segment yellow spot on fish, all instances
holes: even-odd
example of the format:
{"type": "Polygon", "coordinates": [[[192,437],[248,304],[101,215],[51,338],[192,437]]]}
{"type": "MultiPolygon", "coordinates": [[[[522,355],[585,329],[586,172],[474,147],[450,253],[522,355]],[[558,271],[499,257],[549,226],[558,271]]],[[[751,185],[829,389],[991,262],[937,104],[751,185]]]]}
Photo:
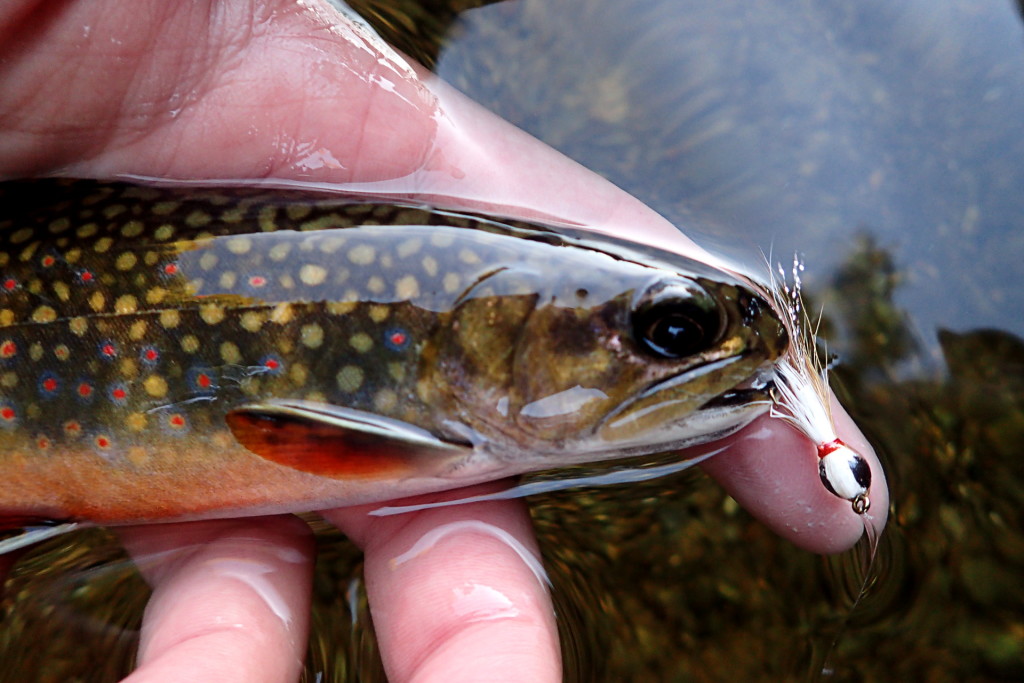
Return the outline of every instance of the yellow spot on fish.
{"type": "Polygon", "coordinates": [[[130,220],[123,225],[121,229],[121,235],[127,238],[133,238],[141,235],[144,231],[144,225],[141,221],[135,220],[130,220]]]}
{"type": "Polygon", "coordinates": [[[166,381],[161,375],[150,375],[144,380],[143,385],[146,392],[149,396],[156,398],[161,398],[165,397],[168,391],[168,386],[166,381]]]}
{"type": "Polygon", "coordinates": [[[65,252],[64,257],[65,261],[69,263],[74,263],[78,262],[81,256],[81,249],[76,247],[70,249],[65,252]]]}
{"type": "Polygon", "coordinates": [[[295,203],[297,204],[290,204],[285,207],[286,214],[291,220],[296,221],[301,220],[310,214],[312,210],[312,206],[308,204],[295,203]]]}
{"type": "Polygon", "coordinates": [[[17,373],[8,371],[0,375],[0,386],[10,389],[15,387],[18,382],[18,377],[17,373]]]}
{"type": "Polygon", "coordinates": [[[225,341],[220,346],[220,356],[225,363],[234,364],[239,364],[243,358],[238,346],[234,343],[229,341],[225,341]]]}
{"type": "Polygon", "coordinates": [[[308,371],[305,365],[298,363],[294,363],[289,370],[289,377],[296,386],[304,386],[308,379],[308,371]]]}
{"type": "Polygon", "coordinates": [[[26,242],[32,237],[33,233],[32,228],[23,228],[16,231],[10,236],[9,240],[11,244],[20,244],[26,242]]]}
{"type": "Polygon", "coordinates": [[[183,351],[190,354],[195,353],[199,348],[199,339],[194,335],[189,334],[182,337],[180,344],[183,351]]]}
{"type": "Polygon", "coordinates": [[[352,312],[356,307],[358,305],[356,301],[331,301],[326,304],[325,308],[328,313],[334,315],[346,315],[352,312]]]}
{"type": "Polygon", "coordinates": [[[88,329],[88,320],[84,317],[79,316],[69,320],[69,330],[77,336],[83,336],[88,329]]]}
{"type": "Polygon", "coordinates": [[[277,230],[276,217],[276,206],[265,206],[260,209],[257,220],[261,230],[265,232],[272,232],[277,230]]]}
{"type": "Polygon", "coordinates": [[[201,227],[206,225],[212,221],[212,217],[208,212],[197,210],[190,213],[185,219],[186,224],[191,227],[201,227]]]}
{"type": "Polygon", "coordinates": [[[115,261],[115,269],[122,271],[126,271],[131,269],[137,264],[137,256],[132,252],[124,252],[117,257],[115,261]]]}
{"type": "Polygon", "coordinates": [[[376,304],[370,306],[368,310],[368,314],[371,320],[376,323],[381,323],[388,319],[390,312],[390,308],[385,305],[376,304]]]}
{"type": "Polygon", "coordinates": [[[449,293],[453,293],[457,291],[461,285],[461,279],[459,275],[455,273],[449,272],[443,278],[442,282],[445,292],[449,293]]]}
{"type": "Polygon", "coordinates": [[[128,415],[125,420],[126,425],[130,431],[138,432],[144,430],[147,425],[147,418],[145,414],[136,412],[128,415]]]}
{"type": "Polygon", "coordinates": [[[103,214],[105,218],[111,219],[123,213],[126,209],[125,205],[119,204],[112,204],[114,205],[109,205],[103,209],[103,214]]]}
{"type": "Polygon", "coordinates": [[[51,322],[57,318],[57,314],[56,310],[49,306],[40,306],[34,310],[31,317],[34,322],[43,323],[51,322]]]}
{"type": "Polygon", "coordinates": [[[295,285],[294,279],[288,274],[284,274],[279,277],[279,284],[285,289],[293,289],[295,285]]]}
{"type": "Polygon", "coordinates": [[[311,323],[303,326],[300,330],[300,338],[302,343],[307,347],[313,349],[319,348],[322,344],[324,340],[324,332],[322,327],[316,323],[311,323]]]}
{"type": "Polygon", "coordinates": [[[349,393],[357,391],[363,383],[364,375],[362,369],[353,365],[346,365],[337,374],[336,379],[338,387],[341,391],[349,393]]]}
{"type": "Polygon", "coordinates": [[[241,202],[234,207],[224,210],[220,215],[220,221],[227,223],[239,223],[244,217],[249,204],[245,202],[241,202]]]}
{"type": "Polygon", "coordinates": [[[473,265],[480,263],[480,256],[473,251],[467,248],[463,248],[458,255],[459,260],[467,264],[473,265]]]}
{"type": "Polygon", "coordinates": [[[398,280],[395,287],[396,297],[400,300],[409,300],[418,296],[420,292],[418,282],[413,275],[408,275],[398,280]]]}
{"type": "Polygon", "coordinates": [[[322,403],[327,403],[327,398],[323,393],[319,391],[312,391],[307,394],[305,398],[309,401],[313,402],[322,403]]]}
{"type": "Polygon", "coordinates": [[[218,257],[215,253],[207,251],[199,258],[199,265],[202,270],[208,271],[215,267],[218,261],[218,257]]]}
{"type": "Polygon", "coordinates": [[[216,325],[223,321],[225,317],[225,311],[224,307],[214,304],[206,304],[201,306],[200,307],[200,316],[203,321],[210,325],[216,325]]]}
{"type": "Polygon", "coordinates": [[[135,296],[128,294],[120,296],[116,301],[114,305],[115,311],[119,314],[130,314],[136,312],[137,308],[137,300],[135,296]]]}
{"type": "Polygon", "coordinates": [[[105,297],[103,293],[99,291],[95,291],[89,298],[88,302],[90,306],[94,311],[99,312],[103,311],[106,304],[105,297]]]}
{"type": "Polygon", "coordinates": [[[430,239],[430,243],[434,246],[444,248],[450,247],[454,242],[455,237],[452,230],[443,231],[439,230],[432,233],[430,239]]]}
{"type": "Polygon", "coordinates": [[[286,259],[291,250],[292,245],[288,243],[281,243],[272,247],[268,252],[268,256],[272,261],[279,262],[286,259]]]}
{"type": "Polygon", "coordinates": [[[373,341],[369,335],[360,332],[350,336],[349,343],[357,352],[364,353],[370,350],[373,346],[373,341]]]}
{"type": "Polygon", "coordinates": [[[148,463],[149,457],[148,452],[145,448],[138,446],[134,446],[128,449],[126,456],[129,462],[136,467],[143,467],[148,463]]]}
{"type": "Polygon", "coordinates": [[[369,278],[366,285],[367,288],[371,293],[378,294],[382,293],[386,289],[385,281],[380,276],[374,275],[369,278]]]}
{"type": "Polygon", "coordinates": [[[108,251],[115,241],[109,237],[102,237],[95,242],[93,246],[93,250],[98,253],[104,253],[108,251]]]}
{"type": "Polygon", "coordinates": [[[378,391],[373,400],[375,409],[381,412],[386,413],[394,409],[397,404],[397,395],[393,390],[385,388],[378,391]]]}
{"type": "Polygon", "coordinates": [[[129,329],[129,337],[134,341],[139,341],[145,336],[148,326],[147,320],[136,320],[131,325],[129,329]]]}
{"type": "Polygon", "coordinates": [[[167,216],[174,212],[180,206],[180,202],[176,201],[163,201],[152,204],[151,211],[154,215],[167,216]]]}
{"type": "Polygon", "coordinates": [[[313,264],[304,264],[299,271],[299,279],[305,284],[309,286],[315,286],[323,283],[327,276],[327,270],[321,266],[313,264]]]}
{"type": "Polygon", "coordinates": [[[322,253],[331,254],[335,253],[344,245],[346,241],[343,237],[335,236],[326,236],[318,244],[319,249],[322,253]]]}
{"type": "Polygon", "coordinates": [[[428,276],[432,277],[436,276],[438,269],[438,263],[433,257],[428,255],[422,259],[422,265],[428,276]]]}
{"type": "Polygon", "coordinates": [[[389,374],[396,382],[404,382],[406,375],[406,369],[404,364],[397,362],[392,362],[387,365],[389,374]]]}
{"type": "Polygon", "coordinates": [[[226,271],[221,274],[219,281],[220,286],[226,289],[233,289],[237,281],[237,275],[232,271],[226,271]]]}
{"type": "Polygon", "coordinates": [[[54,349],[54,357],[63,362],[69,359],[71,354],[68,346],[64,344],[58,344],[54,349]]]}
{"type": "Polygon", "coordinates": [[[120,372],[125,379],[132,380],[138,375],[138,365],[133,358],[125,358],[120,361],[120,372]]]}
{"type": "Polygon", "coordinates": [[[15,318],[13,310],[9,309],[2,309],[0,312],[0,326],[8,326],[13,323],[15,318]]]}
{"type": "Polygon", "coordinates": [[[171,224],[162,224],[155,230],[153,235],[156,240],[161,241],[165,241],[171,239],[175,232],[175,226],[171,224]]]}
{"type": "Polygon", "coordinates": [[[70,287],[65,282],[57,281],[52,284],[54,292],[59,299],[64,302],[68,301],[70,297],[70,287]]]}
{"type": "Polygon", "coordinates": [[[61,217],[51,221],[48,227],[49,231],[53,234],[58,234],[70,229],[71,223],[69,219],[65,217],[61,217]]]}
{"type": "Polygon", "coordinates": [[[294,316],[293,307],[287,303],[280,303],[275,306],[270,315],[271,322],[277,323],[282,325],[286,324],[292,320],[294,316]]]}
{"type": "Polygon", "coordinates": [[[76,236],[83,239],[91,237],[98,231],[98,225],[95,223],[88,223],[81,226],[75,231],[76,236]]]}
{"type": "Polygon", "coordinates": [[[348,257],[351,262],[360,265],[370,265],[375,259],[376,253],[374,247],[367,245],[360,245],[355,247],[348,252],[348,257]]]}
{"type": "Polygon", "coordinates": [[[145,297],[147,304],[159,304],[164,300],[167,294],[167,289],[157,286],[151,288],[146,291],[145,297]]]}
{"type": "Polygon", "coordinates": [[[159,321],[162,327],[166,329],[173,329],[177,327],[180,322],[180,315],[179,311],[173,309],[169,309],[160,312],[159,321]]]}
{"type": "Polygon", "coordinates": [[[226,244],[228,250],[233,253],[240,255],[249,252],[252,247],[252,239],[247,237],[235,237],[228,240],[226,244]]]}
{"type": "Polygon", "coordinates": [[[264,317],[261,313],[254,311],[246,311],[240,316],[239,323],[242,328],[253,333],[259,332],[263,325],[264,317]]]}
{"type": "Polygon", "coordinates": [[[37,342],[32,344],[29,348],[29,356],[33,361],[37,361],[41,359],[43,355],[43,346],[37,342]]]}

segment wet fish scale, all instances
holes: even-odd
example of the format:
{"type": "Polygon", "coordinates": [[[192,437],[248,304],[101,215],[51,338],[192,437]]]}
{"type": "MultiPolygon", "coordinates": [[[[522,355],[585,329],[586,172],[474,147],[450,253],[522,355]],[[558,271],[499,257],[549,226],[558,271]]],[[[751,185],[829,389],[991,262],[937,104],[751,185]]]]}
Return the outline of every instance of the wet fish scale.
{"type": "MultiPolygon", "coordinates": [[[[631,261],[648,252],[586,246],[535,226],[409,206],[353,202],[350,198],[248,189],[170,189],[81,181],[35,181],[0,185],[0,472],[19,485],[0,489],[0,509],[60,518],[72,516],[105,520],[191,516],[216,511],[292,509],[386,497],[383,486],[358,483],[359,478],[389,477],[391,495],[448,487],[450,471],[505,472],[513,456],[594,437],[601,417],[659,377],[678,372],[667,359],[646,357],[629,338],[638,292],[666,272],[631,261]],[[231,411],[272,399],[335,407],[402,423],[473,452],[448,470],[401,471],[402,452],[355,463],[347,450],[328,478],[314,467],[242,444],[231,411]]],[[[695,380],[692,413],[710,398],[750,378],[777,354],[786,338],[768,308],[736,279],[678,256],[685,271],[716,292],[731,342],[717,339],[687,364],[728,358],[733,370],[695,380]]],[[[307,434],[320,451],[338,447],[336,417],[322,424],[282,422],[285,435],[307,434]]],[[[272,434],[261,448],[290,448],[272,434]]],[[[252,430],[274,421],[252,421],[252,430]]]]}

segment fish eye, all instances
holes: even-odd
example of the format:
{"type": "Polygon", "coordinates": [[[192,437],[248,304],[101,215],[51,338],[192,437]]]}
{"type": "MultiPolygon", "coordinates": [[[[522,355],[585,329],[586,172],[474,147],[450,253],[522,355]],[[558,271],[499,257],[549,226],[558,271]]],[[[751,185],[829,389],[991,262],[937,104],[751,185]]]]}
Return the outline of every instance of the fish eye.
{"type": "Polygon", "coordinates": [[[721,335],[723,320],[715,301],[693,282],[657,284],[647,289],[634,306],[632,320],[634,337],[642,348],[661,358],[675,359],[699,353],[714,344],[721,335]]]}

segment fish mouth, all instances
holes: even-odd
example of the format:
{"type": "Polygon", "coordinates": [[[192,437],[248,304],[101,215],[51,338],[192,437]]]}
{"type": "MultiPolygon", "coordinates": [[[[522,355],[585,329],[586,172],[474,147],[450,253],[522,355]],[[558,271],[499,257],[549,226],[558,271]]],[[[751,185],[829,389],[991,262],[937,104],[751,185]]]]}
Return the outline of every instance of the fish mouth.
{"type": "Polygon", "coordinates": [[[630,451],[663,452],[714,441],[736,432],[769,409],[774,388],[772,364],[756,369],[752,375],[725,391],[696,406],[686,406],[691,399],[684,394],[673,398],[673,392],[711,372],[722,369],[736,359],[725,359],[700,366],[653,384],[631,401],[607,417],[597,429],[603,437],[630,451]],[[656,394],[664,394],[666,399],[634,411],[635,404],[656,394]],[[685,406],[687,412],[672,418],[670,413],[685,406]],[[662,413],[665,419],[658,419],[658,413],[662,413]]]}

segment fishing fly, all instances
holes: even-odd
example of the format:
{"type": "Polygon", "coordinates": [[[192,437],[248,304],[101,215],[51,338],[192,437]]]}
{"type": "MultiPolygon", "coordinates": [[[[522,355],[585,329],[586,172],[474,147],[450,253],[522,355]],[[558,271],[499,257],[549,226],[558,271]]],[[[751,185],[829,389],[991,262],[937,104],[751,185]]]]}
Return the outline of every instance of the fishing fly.
{"type": "Polygon", "coordinates": [[[778,265],[779,281],[771,274],[770,293],[790,334],[791,345],[775,366],[775,386],[770,415],[783,420],[805,435],[816,445],[819,475],[824,486],[833,494],[850,502],[855,513],[862,516],[870,507],[869,492],[871,481],[871,470],[866,459],[838,437],[831,407],[827,365],[821,362],[807,316],[802,303],[800,274],[805,267],[795,255],[792,270],[791,286],[782,267],[778,265]]]}

